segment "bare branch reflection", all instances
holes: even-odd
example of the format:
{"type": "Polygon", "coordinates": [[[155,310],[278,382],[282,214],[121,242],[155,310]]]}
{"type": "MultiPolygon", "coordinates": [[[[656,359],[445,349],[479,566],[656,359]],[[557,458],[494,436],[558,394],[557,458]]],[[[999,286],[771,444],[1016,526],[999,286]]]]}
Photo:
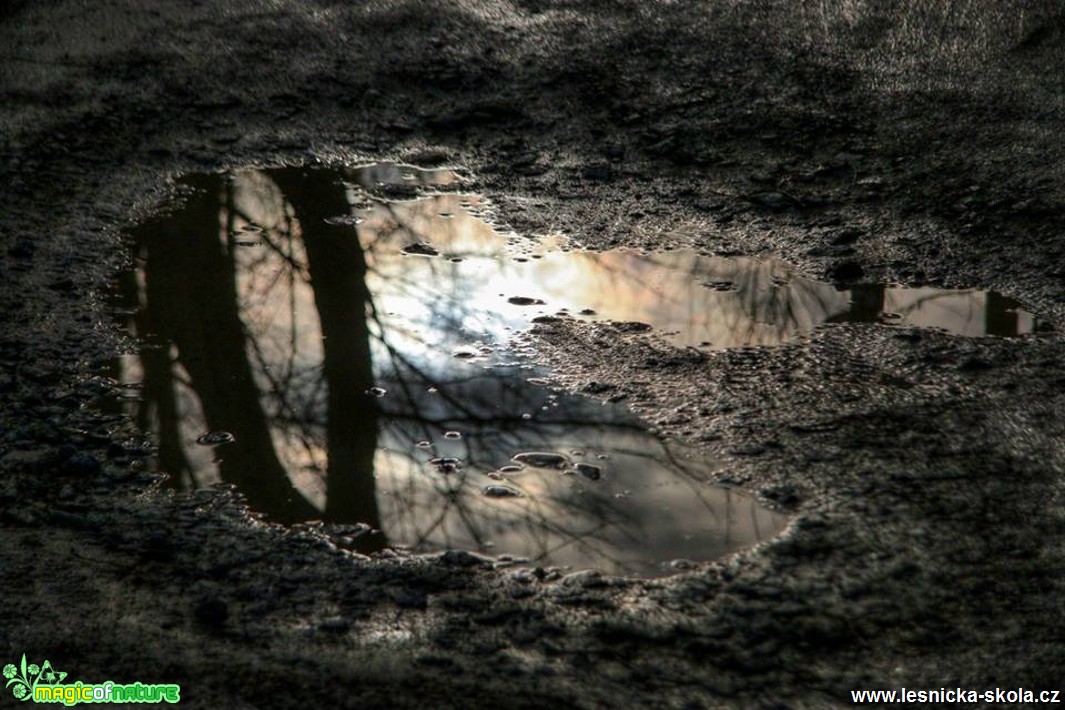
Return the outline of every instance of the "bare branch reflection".
{"type": "Polygon", "coordinates": [[[860,286],[847,291],[803,277],[779,260],[708,258],[687,250],[648,255],[635,252],[519,251],[481,218],[485,204],[477,197],[447,191],[426,196],[418,191],[457,184],[454,174],[393,164],[341,171],[288,169],[205,176],[189,180],[190,193],[178,209],[139,228],[135,233],[137,269],[126,274],[121,286],[131,314],[126,325],[143,340],[138,359],[125,362],[127,380],[144,379],[137,416],[158,434],[159,464],[180,488],[224,481],[238,485],[253,507],[282,522],[321,518],[382,531],[359,539],[366,551],[397,543],[422,549],[455,547],[513,554],[541,562],[653,575],[671,558],[711,558],[775,534],[785,521],[738,492],[707,485],[710,463],[655,438],[624,408],[551,392],[507,345],[511,334],[541,314],[595,312],[585,317],[646,322],[679,345],[722,347],[777,344],[830,320],[884,320],[1009,335],[1034,328],[1034,319],[997,294],[860,286]],[[559,454],[560,466],[517,465],[511,457],[530,450],[559,454]],[[230,432],[235,441],[210,448],[196,442],[210,431],[230,432]]]}

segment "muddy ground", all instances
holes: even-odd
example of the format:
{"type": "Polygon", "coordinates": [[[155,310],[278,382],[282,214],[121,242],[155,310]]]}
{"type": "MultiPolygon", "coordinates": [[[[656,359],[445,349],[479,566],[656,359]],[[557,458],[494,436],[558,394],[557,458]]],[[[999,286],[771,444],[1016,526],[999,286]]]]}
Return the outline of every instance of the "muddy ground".
{"type": "Polygon", "coordinates": [[[826,707],[848,705],[856,688],[1060,688],[1065,617],[1062,475],[1065,471],[1065,267],[1064,16],[1053,2],[643,2],[542,0],[137,2],[133,0],[5,2],[0,20],[0,662],[48,659],[75,681],[178,682],[189,707],[826,707]],[[123,232],[164,201],[176,175],[236,166],[378,160],[463,166],[521,235],[564,229],[585,246],[696,247],[710,254],[782,255],[812,276],[996,289],[1021,300],[1055,331],[1020,339],[975,338],[856,324],[825,326],[793,345],[703,355],[585,323],[544,325],[530,335],[565,387],[621,394],[659,431],[726,459],[721,478],[796,516],[779,540],[666,580],[642,581],[500,569],[470,554],[357,556],[339,547],[329,528],[284,529],[258,521],[224,488],[177,497],[137,463],[143,437],[125,421],[102,414],[95,374],[129,344],[112,324],[107,293],[125,257],[123,232]]]}

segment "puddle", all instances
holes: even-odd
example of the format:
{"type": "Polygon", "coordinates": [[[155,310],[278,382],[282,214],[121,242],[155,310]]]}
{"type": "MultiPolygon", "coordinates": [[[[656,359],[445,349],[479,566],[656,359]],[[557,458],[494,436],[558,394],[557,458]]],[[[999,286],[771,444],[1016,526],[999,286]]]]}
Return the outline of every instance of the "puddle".
{"type": "Polygon", "coordinates": [[[969,335],[1018,335],[1034,330],[1039,323],[1010,300],[992,293],[866,286],[846,290],[802,277],[781,261],[709,258],[686,251],[651,254],[570,250],[563,239],[532,242],[500,235],[487,220],[483,199],[454,192],[462,181],[451,171],[384,164],[340,171],[287,169],[192,177],[181,205],[135,230],[134,267],[121,280],[124,323],[144,344],[121,361],[116,374],[125,407],[158,438],[157,464],[182,489],[224,481],[238,486],[254,508],[281,522],[321,519],[348,525],[354,546],[366,552],[389,546],[470,549],[543,565],[561,565],[652,577],[673,572],[688,560],[709,560],[774,536],[787,521],[739,492],[706,483],[716,463],[654,436],[624,407],[553,392],[512,338],[536,319],[566,316],[644,324],[679,345],[716,348],[781,343],[826,321],[881,322],[940,328],[969,335]]]}

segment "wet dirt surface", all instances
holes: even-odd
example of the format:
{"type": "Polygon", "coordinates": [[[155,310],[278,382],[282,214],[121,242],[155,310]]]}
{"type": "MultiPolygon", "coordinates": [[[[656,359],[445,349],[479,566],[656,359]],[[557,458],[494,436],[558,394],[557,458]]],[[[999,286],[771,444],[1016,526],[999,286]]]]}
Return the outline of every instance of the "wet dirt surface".
{"type": "Polygon", "coordinates": [[[0,9],[0,249],[4,271],[0,339],[0,660],[46,659],[78,678],[178,682],[190,707],[412,706],[819,707],[848,705],[851,688],[1056,687],[1065,655],[1057,630],[1062,624],[1063,322],[1065,315],[1061,61],[1065,45],[1060,8],[1043,3],[896,3],[888,5],[504,2],[342,4],[233,2],[150,8],[116,1],[19,3],[0,9]],[[527,342],[566,391],[623,402],[655,431],[723,462],[714,476],[794,518],[775,540],[662,580],[635,580],[598,574],[506,569],[472,553],[351,552],[345,546],[353,531],[326,523],[285,529],[256,520],[225,485],[176,495],[140,462],[155,452],[146,432],[99,403],[116,356],[136,347],[115,323],[113,284],[128,256],[129,231],[180,192],[179,175],[255,167],[323,163],[354,166],[381,160],[461,169],[470,191],[488,196],[501,227],[527,239],[562,233],[577,247],[657,252],[686,249],[717,258],[781,257],[807,278],[844,285],[878,283],[1005,293],[1051,329],[1017,338],[968,337],[905,326],[829,322],[776,348],[685,349],[620,324],[568,318],[534,325],[527,342]]]}

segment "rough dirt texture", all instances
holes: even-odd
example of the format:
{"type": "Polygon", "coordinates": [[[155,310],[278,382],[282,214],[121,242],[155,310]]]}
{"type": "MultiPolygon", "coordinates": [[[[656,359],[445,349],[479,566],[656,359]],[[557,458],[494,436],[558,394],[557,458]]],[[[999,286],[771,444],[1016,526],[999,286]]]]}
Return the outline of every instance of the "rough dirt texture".
{"type": "Polygon", "coordinates": [[[1059,324],[1065,321],[1065,17],[1055,2],[571,2],[559,0],[137,2],[133,0],[5,2],[0,13],[0,662],[49,659],[73,679],[178,682],[189,707],[821,707],[849,705],[851,688],[1057,687],[1065,661],[1063,478],[1065,467],[1065,368],[1059,324]],[[998,289],[1023,301],[1056,331],[1023,339],[973,339],[863,325],[829,326],[790,346],[702,355],[586,324],[554,323],[530,335],[568,388],[612,386],[658,429],[726,459],[721,477],[796,515],[779,540],[664,581],[622,581],[584,572],[562,577],[499,569],[472,555],[360,557],[337,547],[328,528],[285,530],[257,520],[224,488],[176,498],[136,464],[143,436],[94,408],[101,393],[91,377],[125,346],[108,313],[109,281],[124,260],[123,230],[162,202],[178,174],[234,166],[377,160],[464,166],[522,235],[564,229],[585,246],[695,247],[719,254],[781,254],[813,275],[998,289]]]}

